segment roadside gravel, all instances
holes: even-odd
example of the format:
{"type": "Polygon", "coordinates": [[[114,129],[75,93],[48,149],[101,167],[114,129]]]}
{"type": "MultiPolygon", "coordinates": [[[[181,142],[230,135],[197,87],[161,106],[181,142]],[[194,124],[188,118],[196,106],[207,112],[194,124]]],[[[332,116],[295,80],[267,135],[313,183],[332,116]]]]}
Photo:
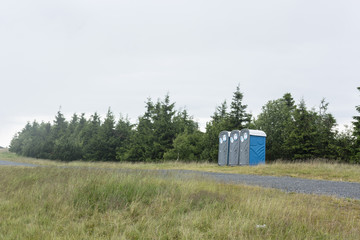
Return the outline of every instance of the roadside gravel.
{"type": "MultiPolygon", "coordinates": [[[[287,177],[262,176],[256,175],[232,174],[224,173],[206,172],[187,170],[157,170],[163,175],[170,175],[182,178],[188,178],[194,176],[198,176],[218,181],[224,183],[241,184],[258,186],[268,188],[273,188],[282,190],[286,192],[290,192],[312,194],[335,196],[335,197],[356,199],[360,200],[360,183],[319,180],[315,180],[287,177]]],[[[0,160],[0,165],[22,166],[31,167],[36,167],[37,165],[13,162],[0,160]]],[[[139,170],[119,169],[119,170],[128,172],[135,171],[145,171],[143,170],[139,170]]],[[[147,170],[151,172],[155,170],[147,170]]],[[[113,168],[108,170],[114,170],[113,168]]]]}

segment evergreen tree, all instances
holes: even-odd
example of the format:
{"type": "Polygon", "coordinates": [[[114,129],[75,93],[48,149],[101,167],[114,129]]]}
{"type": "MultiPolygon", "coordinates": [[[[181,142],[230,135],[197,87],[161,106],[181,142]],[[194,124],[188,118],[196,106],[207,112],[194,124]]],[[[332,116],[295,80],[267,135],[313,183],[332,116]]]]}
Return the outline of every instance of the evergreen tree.
{"type": "Polygon", "coordinates": [[[131,150],[131,140],[134,139],[133,137],[135,133],[133,129],[133,124],[131,124],[129,119],[125,118],[121,115],[119,120],[115,127],[116,143],[117,147],[116,148],[116,159],[119,161],[127,161],[131,160],[129,154],[131,150]]]}
{"type": "Polygon", "coordinates": [[[115,119],[113,114],[109,108],[105,119],[98,132],[98,134],[96,137],[98,140],[98,147],[96,155],[97,155],[97,160],[106,161],[115,161],[116,159],[116,151],[117,143],[115,133],[115,119]]]}
{"type": "Polygon", "coordinates": [[[179,134],[175,139],[173,143],[173,148],[168,150],[164,155],[164,159],[167,160],[171,160],[192,161],[196,161],[200,160],[200,157],[203,150],[202,143],[203,135],[200,131],[196,131],[192,133],[188,133],[187,131],[184,132],[179,134]]]}
{"type": "Polygon", "coordinates": [[[254,122],[255,128],[263,130],[267,134],[266,145],[266,159],[271,160],[282,159],[286,159],[291,158],[285,146],[286,141],[289,136],[292,129],[293,121],[293,115],[295,108],[294,102],[292,97],[290,93],[286,93],[282,98],[276,100],[270,101],[264,106],[262,107],[262,111],[254,122]]]}
{"type": "MultiPolygon", "coordinates": [[[[77,115],[78,114],[73,114],[71,121],[65,126],[64,124],[64,129],[66,126],[66,130],[63,130],[61,135],[60,135],[55,139],[54,140],[54,148],[53,159],[56,159],[66,161],[78,160],[82,158],[82,155],[81,146],[78,140],[77,142],[76,130],[79,123],[79,119],[77,115]]],[[[58,116],[59,122],[67,122],[59,117],[58,116]]]]}
{"type": "MultiPolygon", "coordinates": [[[[149,97],[146,103],[146,111],[144,115],[139,118],[136,129],[131,136],[130,143],[131,147],[127,146],[128,150],[122,154],[126,160],[135,161],[155,161],[164,159],[164,154],[173,148],[173,144],[176,137],[184,131],[192,132],[197,130],[197,125],[188,114],[186,110],[178,113],[175,109],[175,104],[170,101],[169,95],[166,95],[163,101],[158,100],[155,104],[149,97]]],[[[123,158],[119,155],[118,153],[118,158],[123,158]]]]}
{"type": "Polygon", "coordinates": [[[153,159],[163,159],[163,155],[167,150],[172,148],[173,142],[176,136],[176,126],[173,121],[176,112],[174,109],[176,103],[170,103],[169,95],[166,95],[164,101],[158,101],[154,107],[153,118],[153,122],[154,136],[155,140],[154,145],[153,159]]]}
{"type": "Polygon", "coordinates": [[[345,124],[345,128],[341,133],[337,132],[335,136],[335,144],[336,148],[337,158],[342,160],[345,162],[350,163],[350,162],[354,163],[355,161],[354,157],[355,143],[355,137],[354,139],[352,128],[351,128],[346,125],[345,124]]]}
{"type": "Polygon", "coordinates": [[[285,103],[289,110],[294,110],[295,108],[295,102],[291,94],[289,93],[285,93],[282,98],[281,100],[285,103]]]}
{"type": "Polygon", "coordinates": [[[47,123],[42,122],[39,127],[39,138],[40,138],[37,144],[39,145],[39,151],[37,155],[38,158],[47,159],[53,159],[53,150],[54,148],[52,140],[51,129],[51,125],[49,122],[47,123]]]}
{"type": "Polygon", "coordinates": [[[329,103],[325,102],[325,99],[322,99],[320,105],[315,124],[316,126],[316,135],[315,148],[316,146],[315,155],[316,157],[332,159],[336,158],[335,133],[334,129],[336,125],[336,121],[332,114],[328,113],[327,111],[329,103]]]}
{"type": "Polygon", "coordinates": [[[59,139],[66,134],[68,125],[68,123],[65,118],[63,114],[62,114],[60,110],[59,110],[56,115],[55,118],[52,131],[53,139],[55,140],[59,139]]]}
{"type": "Polygon", "coordinates": [[[27,125],[27,131],[23,134],[24,139],[21,153],[22,155],[31,157],[38,158],[39,150],[40,152],[39,137],[39,125],[36,121],[32,121],[34,122],[30,125],[27,125]]]}
{"type": "Polygon", "coordinates": [[[292,159],[310,159],[315,157],[316,148],[315,144],[316,140],[316,124],[315,126],[316,113],[307,110],[306,105],[304,100],[302,99],[300,103],[294,112],[293,116],[294,120],[292,123],[290,134],[288,138],[286,139],[285,146],[292,157],[292,159]]]}
{"type": "Polygon", "coordinates": [[[24,155],[23,150],[24,145],[25,143],[25,139],[29,136],[26,136],[29,132],[31,128],[31,125],[28,121],[24,128],[20,132],[16,133],[12,140],[11,141],[9,149],[10,152],[12,152],[16,153],[20,155],[24,155]]]}
{"type": "Polygon", "coordinates": [[[149,98],[146,103],[146,111],[143,116],[139,117],[136,131],[131,139],[131,147],[127,155],[130,161],[150,161],[155,158],[153,151],[154,150],[153,146],[156,140],[155,138],[154,131],[153,121],[154,105],[151,99],[149,98]]]}
{"type": "Polygon", "coordinates": [[[99,141],[98,137],[101,124],[100,116],[95,112],[93,115],[91,115],[89,120],[85,126],[81,133],[81,137],[83,144],[82,143],[83,149],[83,156],[84,160],[90,161],[94,161],[99,160],[98,157],[99,141]]]}
{"type": "MultiPolygon", "coordinates": [[[[357,163],[360,163],[360,116],[353,116],[354,121],[352,122],[353,124],[353,130],[354,128],[353,134],[355,138],[355,146],[354,150],[355,152],[355,156],[353,157],[353,161],[357,163]]],[[[356,110],[360,115],[360,105],[359,105],[357,107],[356,105],[356,110]]],[[[360,91],[360,87],[356,88],[360,91]]]]}
{"type": "Polygon", "coordinates": [[[74,113],[68,127],[68,129],[71,135],[72,134],[75,132],[75,131],[79,123],[79,118],[77,114],[75,113],[74,113]]]}
{"type": "Polygon", "coordinates": [[[203,137],[203,151],[201,155],[201,159],[204,159],[209,161],[216,162],[218,157],[218,137],[220,132],[224,130],[228,130],[229,122],[226,100],[220,106],[216,107],[216,109],[214,113],[211,117],[211,121],[206,124],[206,131],[203,137]]]}
{"type": "Polygon", "coordinates": [[[243,93],[240,92],[240,85],[238,85],[235,92],[234,91],[232,101],[230,105],[229,122],[229,129],[236,129],[240,130],[247,127],[250,123],[251,119],[251,114],[247,113],[246,111],[247,105],[242,104],[243,100],[243,93]]]}
{"type": "Polygon", "coordinates": [[[219,106],[217,106],[215,111],[213,115],[212,117],[211,115],[212,122],[220,123],[221,122],[223,124],[227,124],[226,121],[228,120],[228,116],[229,114],[227,110],[228,106],[227,107],[227,103],[225,99],[224,102],[219,106]]]}
{"type": "Polygon", "coordinates": [[[189,134],[193,133],[198,130],[198,123],[194,121],[192,117],[189,115],[186,109],[183,110],[178,112],[177,112],[175,116],[173,121],[175,125],[176,131],[177,134],[182,133],[184,133],[186,130],[189,134]]]}

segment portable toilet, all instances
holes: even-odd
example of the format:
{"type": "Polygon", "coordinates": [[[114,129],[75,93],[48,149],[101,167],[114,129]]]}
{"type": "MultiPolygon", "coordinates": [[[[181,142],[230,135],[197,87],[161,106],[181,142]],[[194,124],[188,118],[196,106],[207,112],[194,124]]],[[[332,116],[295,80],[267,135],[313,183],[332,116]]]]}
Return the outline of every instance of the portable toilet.
{"type": "Polygon", "coordinates": [[[223,166],[228,165],[229,157],[229,138],[230,132],[226,131],[222,131],[219,135],[219,142],[218,161],[218,165],[223,166]]]}
{"type": "Polygon", "coordinates": [[[241,131],[239,130],[232,130],[230,134],[229,153],[229,163],[228,165],[232,166],[239,165],[240,151],[240,135],[241,131]]]}
{"type": "Polygon", "coordinates": [[[265,132],[264,132],[260,130],[242,129],[240,135],[240,165],[252,165],[265,164],[265,150],[266,136],[265,132]]]}

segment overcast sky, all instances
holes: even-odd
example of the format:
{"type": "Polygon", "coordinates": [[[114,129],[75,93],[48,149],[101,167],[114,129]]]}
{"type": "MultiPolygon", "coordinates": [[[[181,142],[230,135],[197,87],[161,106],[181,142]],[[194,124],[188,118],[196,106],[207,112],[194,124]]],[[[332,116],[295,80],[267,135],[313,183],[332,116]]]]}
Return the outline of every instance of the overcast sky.
{"type": "Polygon", "coordinates": [[[145,101],[149,96],[155,101],[169,93],[172,102],[176,102],[176,109],[185,108],[204,127],[217,106],[226,99],[229,103],[238,83],[244,95],[244,102],[255,116],[261,112],[261,108],[267,101],[277,99],[287,92],[292,94],[297,103],[303,98],[309,108],[318,107],[323,97],[330,103],[329,110],[335,117],[339,125],[351,124],[352,116],[357,114],[355,106],[360,104],[360,95],[356,88],[360,85],[360,0],[336,0],[266,0],[250,1],[228,0],[183,0],[179,1],[159,0],[103,1],[73,0],[50,1],[46,0],[0,1],[0,146],[8,146],[14,134],[22,129],[28,121],[52,121],[59,108],[69,118],[74,113],[87,113],[87,118],[96,111],[104,117],[109,106],[115,115],[128,115],[134,123],[145,111],[145,101]]]}

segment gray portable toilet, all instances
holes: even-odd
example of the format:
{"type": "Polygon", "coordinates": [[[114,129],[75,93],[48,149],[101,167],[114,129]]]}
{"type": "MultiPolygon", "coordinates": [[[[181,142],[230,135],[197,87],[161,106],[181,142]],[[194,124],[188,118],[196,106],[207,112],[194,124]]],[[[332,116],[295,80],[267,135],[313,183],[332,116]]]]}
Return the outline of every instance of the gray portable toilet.
{"type": "Polygon", "coordinates": [[[266,136],[265,132],[264,132],[260,130],[242,129],[240,135],[240,165],[252,165],[265,164],[265,152],[266,136]]]}
{"type": "Polygon", "coordinates": [[[218,161],[218,165],[223,166],[224,166],[228,165],[229,157],[229,138],[230,132],[226,131],[222,131],[219,135],[219,142],[218,161]]]}
{"type": "Polygon", "coordinates": [[[229,155],[229,163],[228,165],[232,166],[239,165],[240,151],[240,130],[233,130],[232,132],[231,130],[230,136],[229,155]]]}

